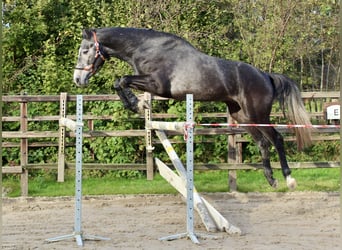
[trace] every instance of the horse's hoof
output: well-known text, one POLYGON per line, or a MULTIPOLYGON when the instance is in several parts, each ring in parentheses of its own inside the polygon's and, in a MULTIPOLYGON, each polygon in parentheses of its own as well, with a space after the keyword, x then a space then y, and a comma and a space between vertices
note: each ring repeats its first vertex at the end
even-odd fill
POLYGON ((295 189, 297 185, 296 180, 289 175, 289 176, 286 177, 286 179, 287 185, 290 190, 294 190, 295 189))
POLYGON ((150 109, 150 105, 149 104, 146 100, 140 99, 139 100, 137 105, 137 109, 138 113, 144 114, 144 110, 146 109, 150 109))
POLYGON ((271 186, 276 189, 277 187, 278 189, 278 181, 275 179, 274 178, 273 184, 271 186))

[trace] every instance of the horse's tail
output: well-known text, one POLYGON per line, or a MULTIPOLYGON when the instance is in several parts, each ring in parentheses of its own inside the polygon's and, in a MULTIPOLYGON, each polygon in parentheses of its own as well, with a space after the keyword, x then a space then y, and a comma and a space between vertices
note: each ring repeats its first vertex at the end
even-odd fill
MULTIPOLYGON (((279 101, 281 107, 285 117, 287 117, 293 124, 307 125, 311 126, 311 124, 309 116, 305 109, 301 96, 300 90, 298 88, 295 82, 294 82, 289 78, 283 75, 279 74, 268 74, 272 81, 274 85, 276 92, 276 97, 279 101), (284 113, 287 107, 287 115, 284 113)), ((311 128, 295 128, 295 132, 297 140, 297 146, 299 150, 303 149, 305 146, 309 146, 311 143, 311 128)))

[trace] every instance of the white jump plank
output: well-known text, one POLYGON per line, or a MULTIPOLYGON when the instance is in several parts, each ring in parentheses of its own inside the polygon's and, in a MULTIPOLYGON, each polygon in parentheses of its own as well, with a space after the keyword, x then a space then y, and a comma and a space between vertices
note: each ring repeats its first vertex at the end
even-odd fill
MULTIPOLYGON (((181 193, 183 197, 187 197, 186 185, 186 181, 179 176, 174 172, 165 164, 157 158, 155 158, 156 165, 158 166, 161 176, 166 180, 177 190, 181 193)), ((194 189, 193 195, 194 201, 194 206, 206 228, 208 232, 215 232, 217 231, 217 227, 215 223, 209 213, 199 194, 197 192, 195 188, 194 189)))
POLYGON ((225 231, 229 234, 234 234, 241 235, 241 230, 230 223, 229 223, 227 219, 222 216, 209 202, 202 197, 201 198, 201 199, 209 212, 209 213, 215 222, 216 225, 219 231, 225 231))
POLYGON ((186 171, 180 159, 174 149, 167 137, 164 131, 156 130, 155 132, 162 144, 165 150, 170 158, 179 175, 185 180, 186 180, 186 171))

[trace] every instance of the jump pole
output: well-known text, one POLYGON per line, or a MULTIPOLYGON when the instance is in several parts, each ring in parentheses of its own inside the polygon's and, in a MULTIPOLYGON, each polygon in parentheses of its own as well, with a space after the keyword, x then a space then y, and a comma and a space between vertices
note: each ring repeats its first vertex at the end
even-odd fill
POLYGON ((84 235, 82 231, 82 176, 82 149, 83 141, 82 143, 83 135, 83 99, 82 95, 77 95, 76 114, 76 122, 70 119, 66 118, 61 118, 59 122, 60 126, 64 126, 68 128, 76 133, 76 163, 75 186, 75 206, 74 229, 74 233, 57 237, 46 239, 47 242, 53 242, 75 238, 78 246, 83 246, 83 240, 109 240, 109 238, 91 235, 84 235))

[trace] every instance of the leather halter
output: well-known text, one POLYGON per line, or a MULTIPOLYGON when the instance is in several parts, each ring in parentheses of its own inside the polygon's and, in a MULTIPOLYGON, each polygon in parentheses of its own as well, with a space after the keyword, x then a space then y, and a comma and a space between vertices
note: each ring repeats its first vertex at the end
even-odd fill
POLYGON ((101 53, 100 45, 97 39, 96 33, 94 32, 92 32, 93 34, 94 43, 96 51, 95 57, 93 63, 82 68, 80 67, 75 67, 75 69, 89 71, 94 74, 95 72, 95 70, 94 66, 98 58, 101 58, 104 62, 106 59, 106 57, 102 51, 101 53))

